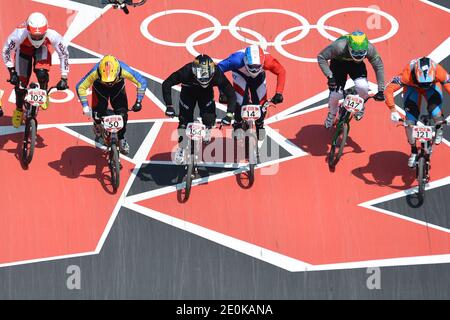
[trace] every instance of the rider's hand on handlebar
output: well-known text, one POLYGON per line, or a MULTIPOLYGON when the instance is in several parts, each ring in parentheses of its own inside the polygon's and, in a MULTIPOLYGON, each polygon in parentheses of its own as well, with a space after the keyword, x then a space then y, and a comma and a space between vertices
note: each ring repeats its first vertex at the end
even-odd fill
POLYGON ((226 116, 222 118, 221 123, 223 125, 230 125, 233 119, 233 113, 229 112, 225 115, 226 116))
POLYGON ((61 79, 57 84, 56 86, 57 90, 65 90, 69 88, 68 86, 67 79, 65 78, 61 78, 61 79))
POLYGON ((385 99, 384 93, 383 91, 379 91, 373 96, 374 100, 379 101, 384 101, 385 99))
POLYGON ((84 108, 83 106, 83 114, 89 118, 92 118, 92 111, 90 107, 89 106, 85 106, 84 108))
POLYGON ((174 117, 175 115, 175 111, 172 105, 168 105, 166 108, 165 115, 169 117, 174 117))
POLYGON ((271 102, 274 104, 282 103, 283 101, 283 95, 281 93, 277 93, 272 97, 271 102))
POLYGON ((327 83, 330 91, 335 91, 337 87, 337 85, 336 80, 332 77, 328 77, 328 81, 327 83))
POLYGON ((399 122, 402 118, 398 112, 394 110, 392 111, 391 112, 391 120, 394 122, 399 122))
POLYGON ((142 105, 140 101, 136 101, 132 108, 132 111, 137 112, 138 112, 142 109, 142 105))
POLYGON ((13 85, 18 85, 20 80, 18 75, 14 68, 8 68, 9 74, 10 72, 10 77, 9 82, 13 85))

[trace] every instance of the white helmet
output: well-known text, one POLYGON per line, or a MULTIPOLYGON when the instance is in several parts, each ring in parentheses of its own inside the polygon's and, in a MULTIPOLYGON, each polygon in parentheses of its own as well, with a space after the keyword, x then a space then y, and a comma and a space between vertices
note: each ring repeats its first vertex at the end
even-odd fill
POLYGON ((28 33, 28 38, 31 43, 35 48, 39 48, 45 40, 46 33, 48 29, 48 23, 46 18, 43 14, 38 12, 33 12, 26 21, 28 33))

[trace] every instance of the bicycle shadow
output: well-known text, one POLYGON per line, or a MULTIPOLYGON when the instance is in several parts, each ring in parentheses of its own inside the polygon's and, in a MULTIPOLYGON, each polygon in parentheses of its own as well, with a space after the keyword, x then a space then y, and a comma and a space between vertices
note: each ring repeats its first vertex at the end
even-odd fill
POLYGON ((110 194, 115 194, 112 185, 109 174, 108 161, 107 163, 106 153, 102 150, 88 146, 72 146, 63 151, 60 159, 48 163, 49 167, 59 172, 61 176, 71 179, 76 179, 81 177, 91 179, 95 179, 99 181, 105 191, 110 194), (83 171, 89 166, 95 166, 95 172, 91 174, 83 174, 83 171))
POLYGON ((352 174, 363 181, 368 185, 372 185, 376 184, 381 187, 389 187, 398 190, 410 189, 415 180, 415 171, 407 166, 409 156, 403 152, 395 151, 383 151, 370 155, 368 164, 366 166, 357 168, 352 170, 352 174), (398 176, 402 177, 403 185, 394 185, 392 184, 394 180, 398 176))
MULTIPOLYGON (((314 156, 323 156, 327 156, 330 149, 331 143, 336 129, 334 128, 330 130, 326 129, 323 125, 313 124, 302 127, 297 133, 295 139, 290 139, 290 141, 299 147, 304 151, 314 156)), ((360 153, 364 152, 360 145, 349 136, 347 140, 346 146, 343 154, 352 153, 360 153), (348 149, 350 146, 351 150, 348 149)), ((327 161, 326 157, 325 157, 325 161, 327 161)))

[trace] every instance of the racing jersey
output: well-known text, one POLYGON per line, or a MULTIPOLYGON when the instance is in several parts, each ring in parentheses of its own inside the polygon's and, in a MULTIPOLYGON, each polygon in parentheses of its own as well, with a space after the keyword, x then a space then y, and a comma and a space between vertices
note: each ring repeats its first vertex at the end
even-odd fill
MULTIPOLYGON (((285 82, 286 76, 286 72, 283 66, 268 52, 264 52, 264 62, 263 69, 268 70, 277 76, 277 80, 276 93, 282 94, 284 89, 285 82)), ((251 77, 247 70, 244 62, 245 50, 241 50, 232 54, 226 59, 221 61, 218 66, 224 73, 228 71, 235 71, 237 70, 241 73, 249 77, 251 77)))
MULTIPOLYGON (((137 87, 137 101, 141 102, 145 94, 147 87, 147 80, 138 72, 129 67, 128 65, 123 62, 119 60, 120 68, 120 72, 118 81, 121 79, 127 79, 134 83, 137 87)), ((81 103, 84 107, 89 105, 87 97, 87 89, 91 87, 96 80, 99 80, 99 76, 98 69, 100 62, 98 62, 76 85, 76 89, 81 103)))
MULTIPOLYGON (((4 63, 7 68, 13 68, 15 65, 15 57, 18 53, 21 47, 22 46, 34 48, 28 38, 28 31, 24 24, 13 31, 8 38, 3 48, 2 54, 4 63)), ((60 59, 61 73, 63 76, 67 76, 69 72, 69 58, 68 45, 63 37, 59 33, 52 29, 48 29, 42 46, 48 46, 50 43, 56 51, 60 59)))
MULTIPOLYGON (((395 106, 394 97, 394 93, 398 90, 403 87, 414 87, 420 90, 425 90, 418 87, 414 82, 412 68, 411 64, 407 64, 401 73, 394 77, 388 85, 385 91, 385 102, 387 106, 392 110, 395 106)), ((436 64, 436 70, 435 83, 439 83, 445 88, 446 92, 450 94, 450 76, 444 68, 440 64, 436 64)))
POLYGON ((166 105, 172 105, 171 88, 172 86, 180 84, 185 88, 191 88, 195 90, 211 90, 216 85, 227 97, 227 112, 234 113, 236 106, 236 97, 235 92, 231 84, 220 69, 216 68, 215 72, 207 88, 203 88, 196 79, 192 71, 192 63, 188 63, 178 70, 173 73, 164 81, 162 85, 163 97, 166 105))
MULTIPOLYGON (((354 61, 349 52, 347 42, 348 44, 348 36, 342 36, 333 42, 321 51, 317 57, 318 63, 324 75, 329 78, 333 75, 327 60, 335 59, 337 60, 348 61, 354 61)), ((377 83, 379 91, 383 91, 385 87, 384 70, 384 66, 382 60, 374 46, 369 42, 366 58, 371 64, 376 74, 377 83)))

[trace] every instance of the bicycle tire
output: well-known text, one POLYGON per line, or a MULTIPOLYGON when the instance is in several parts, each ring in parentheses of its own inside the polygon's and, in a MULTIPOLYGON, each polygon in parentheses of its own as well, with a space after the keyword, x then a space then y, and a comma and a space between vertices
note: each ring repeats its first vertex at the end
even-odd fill
POLYGON ((339 161, 342 156, 344 148, 345 148, 346 142, 348 136, 348 132, 349 126, 348 128, 348 123, 343 123, 342 128, 342 137, 340 142, 338 154, 336 158, 336 163, 339 161))
POLYGON ((33 158, 34 154, 36 140, 36 136, 37 124, 35 119, 31 118, 30 120, 26 122, 22 152, 22 161, 25 166, 28 166, 31 162, 33 158))
POLYGON ((347 139, 348 131, 348 124, 344 122, 343 124, 339 125, 338 126, 338 130, 335 135, 331 144, 330 152, 328 158, 328 163, 330 167, 334 167, 339 161, 342 155, 345 144, 347 139), (337 155, 336 152, 336 148, 339 148, 337 155))
POLYGON ((186 202, 189 198, 191 192, 192 182, 192 175, 194 168, 194 164, 193 157, 190 157, 190 160, 187 166, 187 168, 185 178, 185 200, 186 202))
POLYGON ((115 190, 116 192, 120 184, 120 171, 119 154, 117 146, 115 143, 112 143, 110 148, 109 157, 109 164, 111 172, 111 181, 114 192, 115 190))
POLYGON ((425 196, 425 183, 426 185, 425 176, 425 159, 424 157, 420 157, 418 161, 417 168, 418 191, 418 194, 422 202, 425 196))
POLYGON ((253 133, 245 137, 245 144, 246 142, 245 148, 246 148, 245 152, 249 166, 248 177, 249 183, 247 187, 248 188, 249 188, 254 184, 255 178, 255 170, 257 158, 257 150, 254 148, 258 148, 256 140, 256 137, 253 133), (250 137, 252 140, 251 144, 250 142, 250 137))

